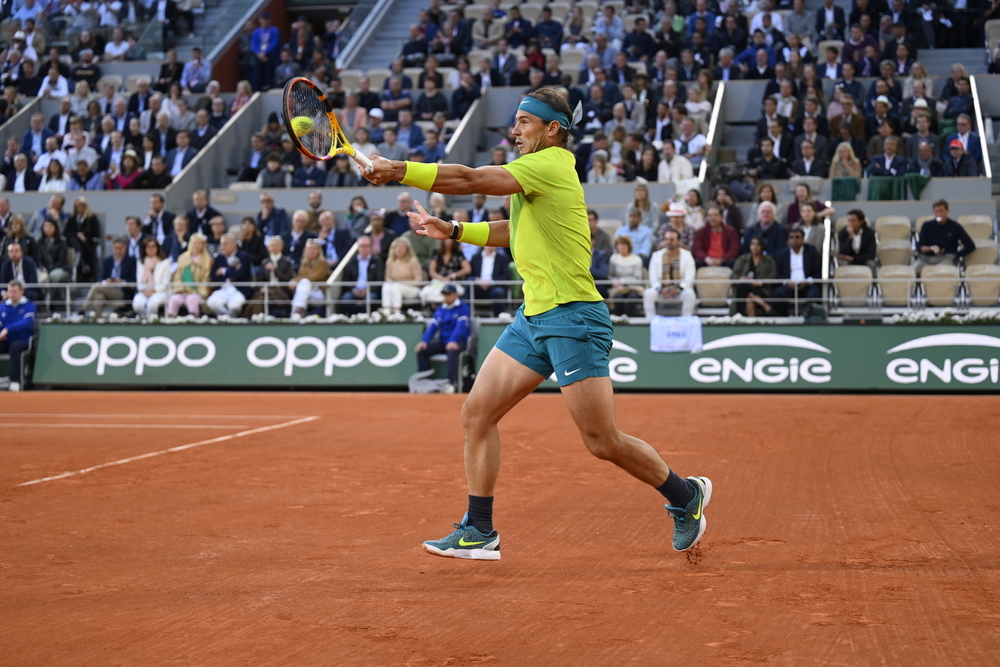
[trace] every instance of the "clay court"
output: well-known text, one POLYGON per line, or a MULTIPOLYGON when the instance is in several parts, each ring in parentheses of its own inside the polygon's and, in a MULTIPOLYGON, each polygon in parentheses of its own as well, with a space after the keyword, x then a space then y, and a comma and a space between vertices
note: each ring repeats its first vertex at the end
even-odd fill
POLYGON ((1000 400, 994 397, 880 396, 619 395, 621 427, 650 441, 681 474, 709 475, 715 483, 707 534, 695 554, 676 554, 670 547, 671 524, 655 492, 587 454, 557 394, 531 396, 500 425, 505 449, 496 509, 504 556, 498 563, 438 559, 421 551, 420 542, 445 535, 466 505, 458 411, 463 397, 327 393, 75 393, 8 394, 0 421, 0 654, 5 665, 681 665, 995 665, 1000 654, 1000 400))

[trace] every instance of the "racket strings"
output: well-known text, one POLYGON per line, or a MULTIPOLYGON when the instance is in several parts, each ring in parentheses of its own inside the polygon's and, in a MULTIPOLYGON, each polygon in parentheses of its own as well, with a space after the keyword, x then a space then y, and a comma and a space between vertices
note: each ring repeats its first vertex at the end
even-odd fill
POLYGON ((318 157, 328 155, 337 143, 338 138, 332 127, 323 102, 312 87, 305 84, 296 83, 292 86, 286 101, 287 106, 286 111, 289 118, 308 118, 312 124, 311 129, 297 136, 298 140, 307 151, 318 157))

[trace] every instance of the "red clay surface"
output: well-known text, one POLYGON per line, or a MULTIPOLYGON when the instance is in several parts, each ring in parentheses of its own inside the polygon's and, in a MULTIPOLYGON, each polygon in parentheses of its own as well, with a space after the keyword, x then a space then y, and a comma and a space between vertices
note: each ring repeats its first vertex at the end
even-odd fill
POLYGON ((1000 446, 1000 399, 989 397, 758 396, 624 395, 617 400, 622 428, 650 441, 681 474, 709 475, 716 484, 701 552, 687 557, 670 549, 670 523, 655 492, 587 454, 557 395, 533 395, 503 422, 504 460, 495 513, 504 546, 500 563, 466 562, 426 555, 420 541, 442 537, 461 516, 466 502, 458 411, 462 398, 388 394, 134 393, 5 394, 0 407, 0 652, 4 665, 518 665, 996 665, 1000 654, 1000 446), (310 415, 314 421, 26 487, 21 482, 310 415), (33 421, 64 424, 151 423, 233 425, 211 430, 41 428, 10 426, 33 421), (187 413, 234 417, 201 419, 155 416, 187 413), (87 416, 38 418, 31 414, 64 412, 87 416))

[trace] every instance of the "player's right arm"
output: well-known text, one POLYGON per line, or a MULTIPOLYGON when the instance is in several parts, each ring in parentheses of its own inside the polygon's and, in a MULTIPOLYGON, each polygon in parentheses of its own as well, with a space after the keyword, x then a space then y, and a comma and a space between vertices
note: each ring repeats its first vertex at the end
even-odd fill
MULTIPOLYGON (((487 166, 472 168, 457 164, 442 164, 438 166, 436 178, 430 191, 451 195, 460 195, 479 194, 497 196, 509 195, 523 192, 522 187, 510 172, 499 166, 487 166)), ((367 179, 378 186, 391 181, 402 182, 406 175, 407 163, 390 160, 377 156, 372 158, 373 169, 371 174, 364 174, 367 179)))

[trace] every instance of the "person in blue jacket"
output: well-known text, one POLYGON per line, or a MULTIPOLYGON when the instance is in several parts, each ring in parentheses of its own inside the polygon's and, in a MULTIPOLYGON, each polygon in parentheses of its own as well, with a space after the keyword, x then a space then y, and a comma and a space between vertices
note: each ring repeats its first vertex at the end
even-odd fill
POLYGON ((7 298, 0 306, 0 353, 8 352, 10 359, 10 391, 19 391, 21 380, 20 374, 21 362, 21 355, 28 349, 31 338, 34 334, 36 310, 35 304, 24 296, 24 284, 18 280, 13 280, 8 283, 5 294, 7 298))
POLYGON ((459 366, 459 355, 466 348, 471 330, 469 306, 459 299, 457 287, 449 282, 441 290, 444 302, 435 312, 432 320, 416 348, 418 371, 430 370, 430 357, 437 354, 446 353, 448 358, 448 379, 452 386, 452 392, 457 381, 459 366))
POLYGON ((214 257, 211 276, 213 283, 220 285, 207 299, 208 306, 217 315, 227 315, 231 317, 239 317, 247 300, 251 297, 251 288, 248 284, 252 282, 251 268, 252 264, 249 254, 239 249, 235 235, 227 233, 220 239, 220 252, 214 257), (240 282, 244 285, 237 286, 240 282))

